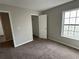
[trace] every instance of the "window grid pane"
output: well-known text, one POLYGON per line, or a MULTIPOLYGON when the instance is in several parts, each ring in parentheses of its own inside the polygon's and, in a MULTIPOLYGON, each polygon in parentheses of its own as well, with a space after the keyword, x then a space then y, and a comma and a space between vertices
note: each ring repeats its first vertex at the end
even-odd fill
POLYGON ((76 18, 76 24, 79 24, 79 18, 76 18))
POLYGON ((75 18, 70 18, 70 20, 69 24, 75 24, 75 18))
POLYGON ((64 20, 64 24, 69 24, 69 18, 64 20))
POLYGON ((65 18, 69 18, 70 16, 70 12, 65 12, 65 18))
POLYGON ((75 10, 71 11, 68 11, 64 13, 65 17, 64 15, 64 22, 63 26, 64 24, 63 31, 63 35, 67 37, 73 37, 71 38, 78 37, 79 39, 78 35, 79 37, 79 10, 75 10))
POLYGON ((77 17, 79 17, 79 10, 77 10, 77 17))
POLYGON ((68 25, 64 25, 64 31, 68 31, 68 25))
POLYGON ((76 17, 76 10, 72 11, 70 13, 70 17, 76 17))

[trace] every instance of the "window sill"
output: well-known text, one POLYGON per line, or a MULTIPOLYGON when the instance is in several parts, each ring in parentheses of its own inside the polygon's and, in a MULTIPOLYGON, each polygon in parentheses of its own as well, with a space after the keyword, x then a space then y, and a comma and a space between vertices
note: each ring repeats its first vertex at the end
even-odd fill
POLYGON ((60 35, 62 36, 60 37, 62 37, 74 40, 78 40, 79 42, 79 37, 67 36, 60 35))

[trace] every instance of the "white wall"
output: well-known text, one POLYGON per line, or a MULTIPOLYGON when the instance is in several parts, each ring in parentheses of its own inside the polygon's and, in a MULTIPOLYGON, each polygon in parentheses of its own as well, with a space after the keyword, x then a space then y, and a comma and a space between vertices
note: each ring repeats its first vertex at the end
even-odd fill
POLYGON ((2 26, 1 19, 0 17, 0 35, 4 35, 2 26))
POLYGON ((27 9, 20 8, 6 5, 0 5, 0 10, 9 11, 10 13, 10 18, 11 24, 12 32, 14 44, 15 48, 16 47, 20 45, 24 44, 33 40, 32 33, 32 24, 31 15, 38 15, 38 12, 37 12, 27 9))
POLYGON ((74 1, 61 5, 54 8, 48 9, 50 10, 43 11, 42 14, 47 14, 48 20, 48 39, 54 40, 65 44, 75 48, 79 49, 79 40, 72 39, 63 37, 61 37, 61 29, 62 25, 61 27, 62 23, 62 12, 67 10, 76 9, 74 8, 79 8, 79 0, 74 0, 74 1))

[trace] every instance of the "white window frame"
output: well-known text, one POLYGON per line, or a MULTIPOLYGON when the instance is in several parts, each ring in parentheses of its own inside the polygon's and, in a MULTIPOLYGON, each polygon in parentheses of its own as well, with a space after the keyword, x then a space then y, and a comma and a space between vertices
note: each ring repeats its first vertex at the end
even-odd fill
MULTIPOLYGON (((70 39, 79 40, 79 38, 71 37, 65 36, 63 35, 64 29, 64 22, 65 18, 64 20, 65 16, 65 12, 70 12, 74 10, 79 10, 79 8, 75 8, 77 9, 67 10, 62 12, 62 20, 61 31, 61 37, 70 38, 70 39)), ((77 18, 77 17, 78 16, 74 17, 77 18)), ((72 16, 72 18, 73 18, 73 17, 72 16)))

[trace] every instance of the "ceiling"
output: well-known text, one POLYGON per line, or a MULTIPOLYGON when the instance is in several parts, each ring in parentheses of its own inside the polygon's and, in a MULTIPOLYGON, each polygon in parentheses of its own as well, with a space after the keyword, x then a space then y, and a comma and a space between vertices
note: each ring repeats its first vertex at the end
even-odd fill
POLYGON ((5 4, 18 7, 31 9, 37 11, 42 11, 47 9, 52 8, 59 5, 72 1, 73 0, 0 0, 1 5, 2 4, 5 4))

